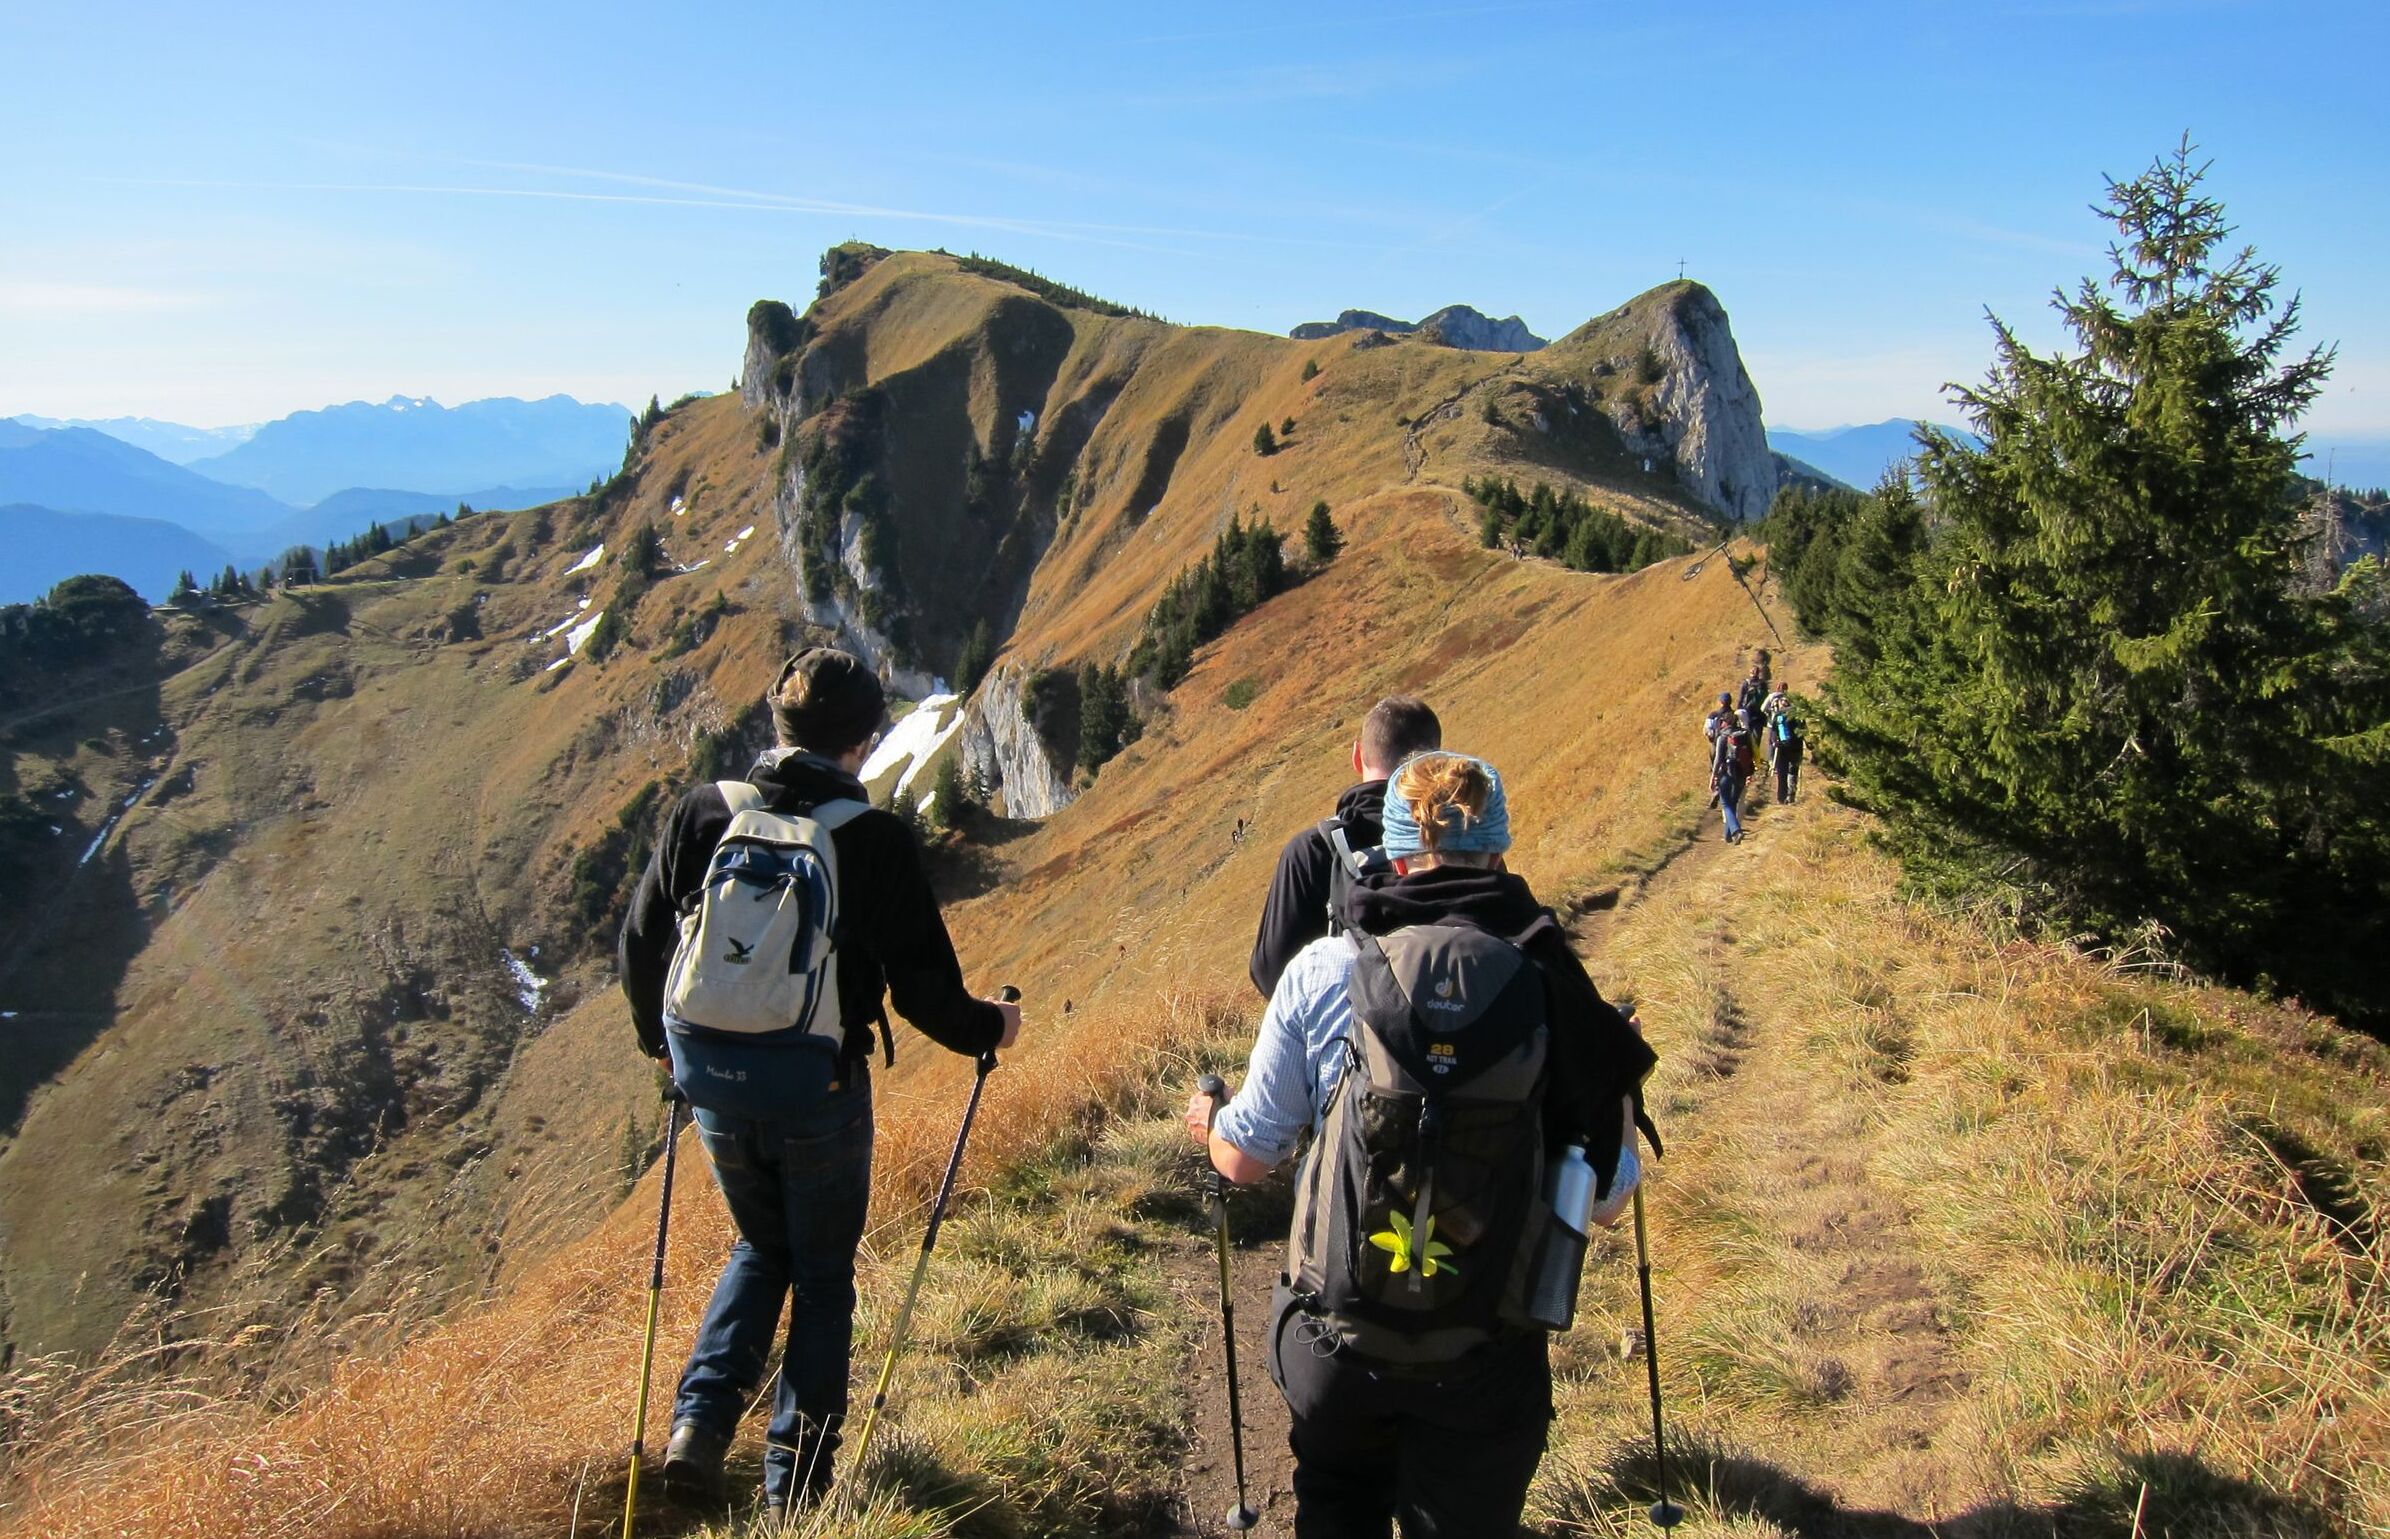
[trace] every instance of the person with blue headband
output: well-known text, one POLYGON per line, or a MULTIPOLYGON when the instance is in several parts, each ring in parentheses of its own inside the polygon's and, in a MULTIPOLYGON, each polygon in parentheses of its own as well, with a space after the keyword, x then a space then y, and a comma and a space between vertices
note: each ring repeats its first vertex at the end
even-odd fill
POLYGON ((1512 1537, 1553 1416, 1547 1331, 1558 1326, 1521 1309, 1519 1279, 1542 1265, 1541 1237, 1552 1220, 1545 1159, 1562 1151, 1593 1172, 1592 1223, 1615 1219, 1636 1180, 1640 1085, 1656 1061, 1630 1017, 1602 999, 1550 911, 1507 866, 1511 824, 1500 774, 1481 758, 1438 750, 1404 760, 1386 785, 1382 848, 1393 869, 1364 879, 1349 896, 1350 930, 1311 941, 1277 979, 1239 1092, 1224 1106, 1200 1091, 1187 1105, 1187 1129, 1226 1178, 1257 1182, 1313 1135, 1297 1183, 1295 1227, 1265 1343, 1272 1376, 1290 1404, 1296 1539, 1385 1538, 1398 1521, 1405 1535, 1512 1537))

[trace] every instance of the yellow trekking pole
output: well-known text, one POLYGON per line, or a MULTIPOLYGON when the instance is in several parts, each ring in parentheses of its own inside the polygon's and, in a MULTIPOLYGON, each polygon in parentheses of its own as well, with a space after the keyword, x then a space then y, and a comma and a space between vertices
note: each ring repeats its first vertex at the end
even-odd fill
POLYGON ((660 1206, 647 1299, 645 1327, 634 1420, 622 1528, 623 1539, 631 1539, 644 1451, 644 1429, 648 1410, 652 1360, 657 1331, 680 1116, 684 1102, 677 1088, 667 1090, 668 1111, 664 1145, 660 1206))
MULTIPOLYGON (((847 1465, 850 1474, 860 1471, 873 1432, 886 1403, 894 1369, 904 1343, 934 1245, 951 1198, 965 1148, 989 1073, 998 1065, 993 1050, 980 1054, 973 1085, 951 1154, 929 1216, 918 1258, 892 1331, 890 1341, 863 1424, 847 1465)), ((1008 985, 999 991, 999 997, 1008 1002, 1018 1000, 1020 991, 1008 985)))

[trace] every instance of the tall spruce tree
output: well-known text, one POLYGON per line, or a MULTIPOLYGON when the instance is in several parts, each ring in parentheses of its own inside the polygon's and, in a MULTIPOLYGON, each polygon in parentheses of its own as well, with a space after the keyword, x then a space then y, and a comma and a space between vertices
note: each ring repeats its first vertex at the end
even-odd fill
POLYGON ((2102 212, 2118 229, 2109 278, 2054 297, 2073 349, 2038 355, 1995 318, 1995 360, 1985 384, 1956 394, 1983 445, 1922 433, 1915 498, 1895 476, 1845 526, 1824 628, 1840 642, 1826 723, 1849 800, 1881 814, 1912 875, 1938 886, 1996 884, 2052 917, 2121 939, 2154 920, 2193 961, 2240 978, 2267 977, 2359 1014, 2381 996, 2366 936, 2390 907, 2390 836, 2363 786, 2390 747, 2390 685, 2380 627, 2363 618, 2364 571, 2322 596, 2302 591, 2294 423, 2332 367, 2330 350, 2292 351, 2300 304, 2278 297, 2278 270, 2226 245, 2231 230, 2187 144, 2135 179, 2109 183, 2102 212))

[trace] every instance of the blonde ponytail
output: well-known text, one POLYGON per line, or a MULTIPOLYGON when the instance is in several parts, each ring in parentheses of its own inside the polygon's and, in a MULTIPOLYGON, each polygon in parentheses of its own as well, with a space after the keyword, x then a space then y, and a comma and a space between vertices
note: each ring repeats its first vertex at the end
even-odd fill
POLYGON ((1424 850, 1433 856, 1448 836, 1460 833, 1483 816, 1493 785, 1482 763, 1464 755, 1437 752, 1414 757, 1400 768, 1390 789, 1402 798, 1419 830, 1424 850))

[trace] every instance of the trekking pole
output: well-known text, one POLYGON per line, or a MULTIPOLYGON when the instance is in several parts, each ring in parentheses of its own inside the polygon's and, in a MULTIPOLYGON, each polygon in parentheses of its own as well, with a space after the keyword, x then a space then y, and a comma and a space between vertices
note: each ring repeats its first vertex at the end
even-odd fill
MULTIPOLYGON (((859 1471, 877 1422, 887 1402, 891 1381, 953 1188, 989 1073, 998 1065, 993 1049, 980 1054, 969 1099, 928 1220, 916 1264, 894 1325, 872 1399, 848 1465, 850 1473, 859 1471)), ((998 991, 1005 1003, 1019 1000, 1019 990, 1008 985, 998 991)))
MULTIPOLYGON (((1258 1513, 1247 1503, 1244 1453, 1242 1448, 1241 1405, 1235 1342, 1233 1294, 1225 1179, 1206 1153, 1220 1282, 1220 1298, 1236 1499, 1224 1518, 1227 1528, 1237 1531, 1249 1530, 1258 1522, 1258 1513)), ((1198 1091, 1211 1101, 1214 1118, 1226 1096, 1226 1086, 1218 1075, 1206 1074, 1199 1079, 1198 1091)))
POLYGON ((1656 1335, 1642 1187, 1638 1183, 1633 1192, 1634 1221, 1646 1356, 1652 1417, 1659 1500, 1648 1510, 1651 1521, 1661 1529, 1671 1529, 1683 1521, 1684 1510, 1669 1500, 1666 1460, 1662 1427, 1661 1389, 1656 1354, 1656 1335))
POLYGON ((663 1152, 663 1167, 659 1212, 646 1307, 646 1315, 622 1526, 623 1539, 631 1539, 644 1451, 644 1430, 649 1402, 653 1350, 656 1339, 677 1148, 677 1135, 684 1101, 676 1087, 666 1091, 668 1110, 663 1152))

